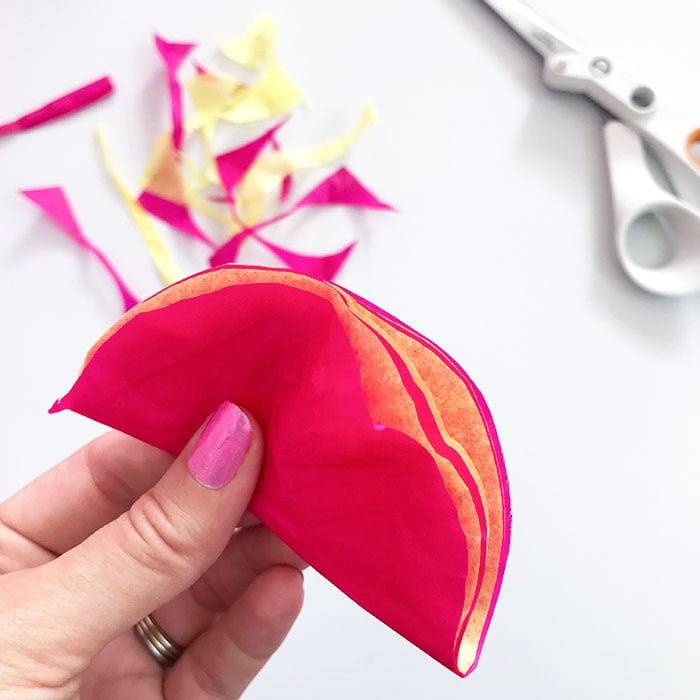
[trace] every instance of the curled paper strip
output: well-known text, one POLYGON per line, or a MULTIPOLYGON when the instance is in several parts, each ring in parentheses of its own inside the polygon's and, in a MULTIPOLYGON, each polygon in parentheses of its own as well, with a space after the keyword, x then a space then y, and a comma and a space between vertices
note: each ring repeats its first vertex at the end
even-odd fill
POLYGON ((51 187, 47 188, 19 190, 21 194, 38 206, 79 245, 97 258, 117 285, 126 311, 139 302, 127 286, 103 252, 88 240, 83 233, 72 211, 64 191, 59 187, 51 187))
POLYGON ((124 203, 139 231, 146 245, 150 258, 165 284, 171 284, 182 277, 175 261, 153 223, 139 203, 132 196, 123 180, 117 172, 108 149, 103 131, 101 129, 97 131, 98 143, 105 169, 112 180, 124 203))
POLYGON ((507 477, 494 425, 483 397, 462 369, 432 342, 374 305, 335 285, 287 271, 227 266, 201 273, 168 288, 133 309, 95 344, 72 390, 50 410, 70 409, 176 454, 211 412, 227 399, 247 408, 259 419, 266 437, 266 462, 250 509, 296 552, 357 603, 453 671, 463 675, 475 668, 501 585, 510 539, 510 510, 507 477))
POLYGON ((175 149, 179 151, 181 149, 184 136, 182 102, 182 90, 177 77, 177 72, 182 62, 197 45, 189 43, 176 43, 167 41, 156 34, 155 42, 166 68, 171 101, 172 133, 172 139, 175 149))
POLYGON ((14 121, 0 125, 0 136, 26 130, 68 115, 85 108, 97 101, 111 94, 115 90, 109 77, 105 76, 66 94, 25 115, 14 121))

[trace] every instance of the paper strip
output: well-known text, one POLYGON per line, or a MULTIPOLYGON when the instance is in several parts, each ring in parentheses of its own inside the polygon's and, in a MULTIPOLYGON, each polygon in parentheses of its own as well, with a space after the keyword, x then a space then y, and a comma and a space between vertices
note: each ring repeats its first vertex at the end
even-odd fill
POLYGON ((377 122, 378 118, 372 102, 367 100, 359 120, 346 134, 336 139, 315 147, 285 150, 263 154, 251 168, 241 183, 238 201, 244 206, 256 211, 261 209, 266 195, 276 190, 287 176, 301 170, 314 168, 335 161, 345 154, 350 147, 370 125, 377 122))
POLYGON ((111 94, 115 90, 109 77, 105 76, 54 100, 14 121, 0 125, 0 136, 26 130, 68 115, 83 109, 97 101, 111 94))
POLYGON ((94 255, 104 267, 117 286, 122 297, 125 311, 137 304, 138 300, 130 290, 102 251, 89 241, 83 234, 62 188, 58 187, 19 190, 21 194, 38 206, 80 246, 94 255))
POLYGON ((171 102, 172 128, 172 139, 175 149, 179 151, 181 149, 184 135, 182 109, 182 91, 177 76, 178 68, 182 62, 197 45, 189 43, 175 43, 167 41, 155 34, 155 42, 166 68, 168 80, 171 102))
POLYGON ((152 261, 165 284, 171 284, 182 277, 177 265, 153 223, 139 203, 133 198, 126 185, 117 173, 107 147, 103 131, 98 128, 97 135, 98 143, 105 168, 123 200, 145 243, 152 261))

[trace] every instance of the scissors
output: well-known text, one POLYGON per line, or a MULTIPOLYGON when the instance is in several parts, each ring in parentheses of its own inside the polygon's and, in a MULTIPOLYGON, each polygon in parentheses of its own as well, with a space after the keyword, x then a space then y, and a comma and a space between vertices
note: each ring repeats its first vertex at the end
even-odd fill
POLYGON ((551 89, 586 95, 614 117, 603 127, 616 227, 615 237, 616 249, 621 265, 632 280, 647 291, 665 296, 680 296, 700 291, 700 122, 675 111, 659 100, 655 91, 620 65, 608 54, 585 49, 557 30, 526 5, 518 0, 481 0, 489 7, 544 58, 544 81, 551 89))

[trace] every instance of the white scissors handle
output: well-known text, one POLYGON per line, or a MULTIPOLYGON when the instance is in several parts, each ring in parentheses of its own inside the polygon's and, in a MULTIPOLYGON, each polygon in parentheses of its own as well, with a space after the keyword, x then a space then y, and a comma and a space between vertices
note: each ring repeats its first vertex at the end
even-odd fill
POLYGON ((680 296, 700 291, 700 209, 681 200, 660 187, 654 179, 647 165, 642 141, 639 135, 618 121, 610 120, 604 130, 616 225, 615 240, 619 259, 622 266, 633 281, 650 292, 670 296, 680 296), (651 264, 635 255, 635 234, 649 227, 653 229, 656 244, 665 243, 667 248, 660 253, 668 254, 667 259, 659 258, 651 264))

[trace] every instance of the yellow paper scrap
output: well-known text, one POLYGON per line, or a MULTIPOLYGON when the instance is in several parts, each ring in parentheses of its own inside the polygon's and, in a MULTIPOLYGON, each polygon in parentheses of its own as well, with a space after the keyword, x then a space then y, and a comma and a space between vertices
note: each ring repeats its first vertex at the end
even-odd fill
POLYGON ((277 58, 272 56, 260 79, 248 89, 239 91, 234 98, 232 108, 223 114, 221 118, 234 123, 251 123, 272 117, 287 114, 297 107, 307 103, 306 98, 299 88, 281 67, 277 58))
POLYGON ((246 89, 245 84, 227 76, 211 73, 197 74, 187 81, 186 87, 195 111, 187 120, 187 130, 191 131, 214 125, 233 105, 235 96, 238 92, 246 89))
POLYGON ((169 285, 179 280, 182 276, 175 261, 165 245, 154 224, 146 212, 130 193, 125 183, 117 173, 107 147, 103 131, 98 128, 97 135, 99 147, 105 168, 115 185, 147 246, 148 251, 153 263, 164 282, 169 285))
POLYGON ((167 142, 172 140, 172 132, 166 131, 155 138, 151 147, 151 152, 145 169, 139 180, 138 186, 141 190, 145 189, 154 176, 156 171, 160 166, 162 158, 162 154, 167 145, 167 142))
POLYGON ((191 209, 199 212, 206 216, 212 220, 230 226, 232 231, 236 232, 245 227, 236 225, 231 214, 225 213, 213 206, 195 190, 190 190, 187 195, 187 206, 191 209))
POLYGON ((245 67, 256 70, 261 68, 272 58, 279 33, 279 25, 276 19, 270 16, 264 15, 254 21, 243 34, 227 42, 222 43, 219 48, 224 55, 231 60, 245 67))
POLYGON ((285 176, 300 170, 313 168, 333 162, 345 154, 366 128, 379 120, 372 102, 367 100, 357 123, 346 133, 338 138, 314 147, 281 150, 262 154, 251 168, 241 183, 237 200, 246 211, 247 219, 256 224, 262 214, 266 195, 280 187, 285 176))
POLYGON ((212 125, 201 128, 200 133, 202 140, 204 163, 204 174, 207 180, 208 184, 220 184, 220 179, 213 149, 213 141, 215 126, 212 125))
POLYGON ((201 168, 189 157, 184 153, 181 154, 183 164, 189 172, 190 176, 194 179, 187 181, 185 179, 185 190, 186 194, 192 191, 202 190, 212 184, 210 178, 205 170, 201 168))
POLYGON ((314 147, 302 149, 291 149, 281 153, 286 153, 285 159, 287 167, 285 172, 289 172, 316 167, 332 162, 343 156, 367 128, 379 121, 374 105, 371 100, 367 100, 364 105, 362 113, 357 123, 345 134, 339 138, 314 147))

